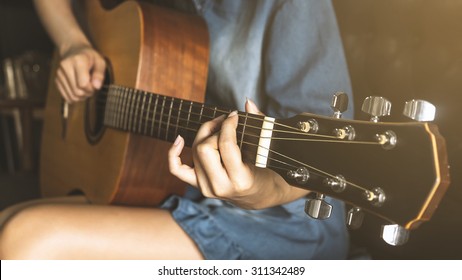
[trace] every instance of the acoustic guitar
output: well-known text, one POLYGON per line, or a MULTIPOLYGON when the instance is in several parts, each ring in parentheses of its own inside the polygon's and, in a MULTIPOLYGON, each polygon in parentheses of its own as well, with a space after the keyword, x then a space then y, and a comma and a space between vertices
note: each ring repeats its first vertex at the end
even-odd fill
MULTIPOLYGON (((110 10, 103 8, 98 1, 83 1, 88 34, 96 48, 106 57, 109 65, 103 89, 89 100, 66 107, 55 87, 51 86, 48 95, 43 133, 41 164, 41 183, 43 196, 59 196, 82 192, 93 202, 154 207, 172 193, 182 193, 185 186, 168 172, 167 150, 178 134, 182 135, 190 147, 201 124, 230 110, 203 104, 208 64, 208 35, 204 22, 196 16, 134 1, 127 1, 110 10)), ((312 217, 325 218, 331 210, 322 197, 326 195, 340 199, 354 206, 349 213, 350 223, 355 213, 364 211, 372 213, 405 230, 413 229, 431 217, 449 184, 449 175, 445 143, 436 126, 428 122, 391 123, 378 121, 378 116, 389 107, 385 99, 370 97, 365 106, 374 116, 373 121, 346 120, 338 117, 344 109, 345 95, 339 93, 333 99, 334 117, 328 117, 305 113, 286 119, 277 119, 240 112, 237 139, 246 160, 262 168, 269 168, 278 173, 292 185, 319 193, 307 205, 307 211, 312 217)), ((412 101, 408 107, 411 115, 426 103, 412 101)))

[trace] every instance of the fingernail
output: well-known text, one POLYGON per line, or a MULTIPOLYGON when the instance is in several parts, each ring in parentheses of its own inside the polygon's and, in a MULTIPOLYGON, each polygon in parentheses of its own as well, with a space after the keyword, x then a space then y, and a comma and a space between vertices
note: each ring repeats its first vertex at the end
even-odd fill
POLYGON ((92 82, 94 88, 99 89, 100 89, 102 85, 102 81, 98 79, 94 79, 92 82))
POLYGON ((182 137, 179 135, 178 135, 175 140, 173 144, 174 146, 178 146, 180 144, 181 140, 182 137))
POLYGON ((234 110, 236 111, 232 111, 228 116, 228 118, 232 117, 238 114, 238 111, 234 110))
POLYGON ((251 99, 247 98, 246 99, 246 103, 247 101, 248 105, 252 107, 253 109, 258 110, 258 107, 256 105, 251 99))

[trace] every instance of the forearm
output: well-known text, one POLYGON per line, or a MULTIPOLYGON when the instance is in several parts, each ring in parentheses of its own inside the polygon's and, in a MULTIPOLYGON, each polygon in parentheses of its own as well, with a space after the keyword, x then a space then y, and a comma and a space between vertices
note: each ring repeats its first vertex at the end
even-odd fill
POLYGON ((71 5, 71 0, 34 0, 35 5, 39 16, 45 28, 57 47, 60 54, 63 55, 75 46, 90 46, 90 43, 80 27, 73 13, 71 5))

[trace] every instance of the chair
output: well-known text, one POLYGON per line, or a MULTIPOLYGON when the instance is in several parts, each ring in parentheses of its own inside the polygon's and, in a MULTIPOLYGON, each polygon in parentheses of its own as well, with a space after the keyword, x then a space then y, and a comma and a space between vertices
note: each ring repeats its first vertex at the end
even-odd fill
POLYGON ((8 173, 13 173, 16 171, 15 156, 14 150, 17 150, 17 154, 19 159, 19 171, 29 171, 35 168, 33 152, 33 122, 36 118, 40 119, 43 111, 47 89, 48 79, 50 67, 50 55, 45 54, 34 51, 29 51, 19 56, 5 59, 2 64, 5 84, 2 90, 0 88, 0 112, 1 124, 8 173), (14 138, 11 134, 11 130, 7 121, 8 116, 13 119, 14 129, 14 138), (12 144, 16 141, 17 145, 12 144))

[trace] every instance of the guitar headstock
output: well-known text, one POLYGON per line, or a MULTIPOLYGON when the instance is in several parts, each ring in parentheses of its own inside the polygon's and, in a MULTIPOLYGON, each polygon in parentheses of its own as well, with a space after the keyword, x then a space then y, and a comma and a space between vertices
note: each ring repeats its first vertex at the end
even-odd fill
POLYGON ((347 216, 347 222, 352 228, 360 226, 365 211, 380 217, 389 224, 383 228, 383 237, 386 242, 393 245, 403 244, 407 239, 408 231, 417 227, 423 222, 429 220, 439 203, 449 184, 449 170, 444 139, 439 133, 437 126, 429 122, 434 114, 434 106, 423 100, 414 100, 406 103, 404 114, 418 121, 402 123, 390 122, 381 122, 379 118, 390 114, 391 103, 381 97, 369 97, 365 100, 362 110, 372 115, 371 121, 363 121, 340 119, 341 114, 346 108, 346 95, 339 93, 334 96, 332 104, 334 111, 334 117, 327 117, 310 114, 302 114, 288 119, 276 120, 273 131, 268 166, 285 178, 290 184, 316 192, 317 197, 307 202, 306 210, 309 215, 315 218, 328 218, 331 207, 323 199, 324 194, 344 201, 353 206, 347 216))

